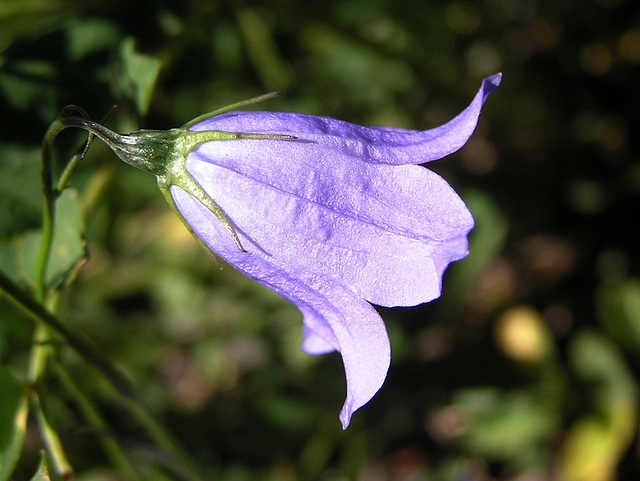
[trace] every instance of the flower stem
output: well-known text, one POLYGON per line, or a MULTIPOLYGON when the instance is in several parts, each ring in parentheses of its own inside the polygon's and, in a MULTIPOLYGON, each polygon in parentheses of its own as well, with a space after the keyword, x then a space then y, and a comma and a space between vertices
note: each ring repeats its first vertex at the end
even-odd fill
POLYGON ((91 401, 71 378, 65 368, 59 363, 55 363, 53 366, 57 377, 70 396, 77 405, 87 423, 98 432, 100 443, 112 462, 124 475, 125 479, 138 480, 142 478, 131 463, 116 440, 111 437, 109 433, 105 432, 107 428, 106 423, 98 410, 91 401))
MULTIPOLYGON (((196 467, 189 457, 172 437, 153 417, 134 395, 129 383, 120 372, 103 359, 81 338, 73 334, 53 315, 27 293, 17 286, 0 271, 0 291, 4 291, 14 302, 39 322, 34 338, 34 348, 32 349, 29 368, 29 378, 34 388, 33 400, 39 423, 49 449, 60 449, 60 459, 65 459, 58 441, 56 441, 55 432, 51 427, 41 409, 36 382, 41 376, 52 349, 49 336, 52 329, 62 336, 67 344, 71 347, 86 361, 92 364, 104 374, 122 397, 122 401, 128 410, 132 412, 157 445, 187 469, 182 471, 182 477, 188 480, 199 480, 196 467)), ((64 462, 59 462, 55 465, 64 467, 64 462)))
POLYGON ((281 95, 283 92, 271 92, 253 98, 235 103, 218 109, 214 111, 200 116, 194 119, 182 126, 183 129, 188 129, 192 126, 206 119, 217 115, 249 106, 261 102, 266 101, 281 95))
POLYGON ((74 477, 74 471, 67 459, 59 437, 55 429, 49 424, 48 420, 43 411, 38 393, 32 395, 32 401, 38 425, 49 455, 53 463, 56 473, 64 480, 68 480, 74 477))
POLYGON ((167 464, 175 471, 186 481, 202 481, 203 479, 199 473, 199 469, 190 457, 168 431, 159 423, 155 419, 146 406, 143 405, 134 398, 128 397, 123 398, 125 407, 135 416, 138 421, 145 429, 157 447, 161 449, 169 458, 170 463, 167 464))
POLYGON ((74 472, 67 458, 57 432, 51 425, 48 420, 43 409, 39 388, 40 382, 46 370, 47 362, 53 351, 52 350, 50 332, 46 325, 38 325, 35 330, 29 362, 29 373, 28 377, 29 383, 32 387, 30 398, 42 438, 53 463, 55 471, 64 479, 72 479, 74 472))
MULTIPOLYGON (((129 397, 134 396, 128 380, 108 362, 104 359, 82 338, 76 335, 71 331, 56 317, 47 310, 29 294, 16 285, 0 271, 0 290, 5 292, 13 301, 40 324, 53 330, 63 337, 65 342, 73 349, 87 362, 91 364, 104 374, 115 388, 123 395, 129 397)), ((40 342, 36 340, 34 347, 42 347, 40 342)))
MULTIPOLYGON (((33 302, 33 306, 37 306, 44 312, 50 312, 44 307, 47 300, 47 271, 52 247, 55 221, 55 203, 58 195, 53 185, 53 146, 55 138, 65 127, 58 120, 51 124, 44 137, 42 152, 41 175, 44 202, 42 231, 36 264, 35 278, 36 298, 33 302)), ((74 474, 73 469, 68 461, 61 442, 56 430, 52 427, 43 411, 38 385, 46 369, 48 359, 51 354, 50 337, 49 327, 45 324, 39 324, 35 329, 29 362, 29 381, 32 387, 31 399, 39 429, 44 443, 54 465, 54 469, 62 479, 71 479, 74 474)), ((22 294, 18 290, 14 293, 22 294)))
POLYGON ((88 139, 82 152, 73 156, 67 164, 64 170, 61 175, 56 188, 56 194, 61 193, 65 189, 68 180, 77 163, 85 157, 92 143, 94 136, 92 133, 89 133, 88 139))
POLYGON ((60 132, 66 128, 58 119, 51 124, 44 137, 42 151, 41 175, 44 203, 42 232, 36 265, 36 272, 35 276, 36 294, 38 301, 44 302, 46 296, 47 274, 47 269, 52 245, 55 219, 55 202, 57 197, 57 193, 53 185, 53 175, 52 171, 53 157, 53 146, 55 138, 60 132))

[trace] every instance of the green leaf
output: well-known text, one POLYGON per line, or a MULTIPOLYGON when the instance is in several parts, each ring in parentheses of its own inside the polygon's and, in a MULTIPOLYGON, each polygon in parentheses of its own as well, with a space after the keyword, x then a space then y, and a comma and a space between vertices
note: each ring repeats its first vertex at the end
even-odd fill
POLYGON ((56 209, 56 221, 49 268, 47 274, 47 283, 52 284, 58 284, 67 280, 74 274, 77 268, 86 259, 86 246, 84 238, 84 212, 78 192, 74 189, 68 187, 58 199, 56 209))
POLYGON ((503 392, 494 388, 477 388, 458 392, 456 405, 469 415, 469 425, 461 440, 462 444, 472 452, 479 453, 490 459, 514 460, 526 464, 539 455, 539 451, 546 441, 551 437, 559 422, 559 414, 531 393, 524 391, 503 392))
POLYGON ((2 26, 0 30, 0 52, 10 47, 16 39, 23 38, 44 31, 61 22, 71 14, 69 2, 58 0, 1 0, 0 5, 0 22, 2 26))
POLYGON ((102 19, 90 19, 85 18, 71 23, 66 32, 68 43, 68 57, 74 61, 78 61, 93 53, 110 48, 117 43, 119 33, 117 27, 109 21, 102 19))
POLYGON ((59 73, 55 64, 47 60, 0 59, 4 61, 4 68, 0 69, 0 96, 16 111, 35 113, 37 118, 44 119, 53 119, 59 110, 56 98, 58 92, 55 86, 59 73))
POLYGON ((46 457, 46 452, 42 451, 40 464, 37 471, 31 479, 31 481, 51 481, 48 468, 46 457))
POLYGON ((620 343, 637 354, 640 353, 640 282, 636 279, 627 279, 622 282, 604 286, 600 289, 598 297, 598 310, 600 321, 612 336, 620 343))
POLYGON ((122 86, 130 97, 134 99, 139 113, 145 115, 148 111, 156 81, 160 71, 161 65, 160 61, 154 57, 139 53, 135 49, 135 43, 132 38, 128 38, 122 43, 120 52, 122 60, 124 78, 127 84, 122 86))
MULTIPOLYGON (((75 273, 78 267, 86 257, 86 246, 84 240, 84 217, 79 195, 75 189, 66 188, 56 203, 56 220, 49 264, 47 272, 47 285, 52 286, 59 285, 69 280, 75 273)), ((21 264, 28 279, 32 283, 35 276, 35 268, 41 233, 37 231, 29 234, 23 239, 22 249, 23 260, 21 264)))
POLYGON ((573 370, 588 388, 588 399, 592 404, 592 411, 573 423, 566 436, 559 457, 559 479, 570 481, 601 481, 615 478, 616 467, 631 443, 637 430, 638 408, 638 389, 634 379, 616 345, 594 332, 584 331, 576 334, 570 347, 570 354, 573 370))
POLYGON ((249 59, 260 76, 264 85, 269 90, 286 90, 293 80, 293 71, 290 65, 286 63, 280 54, 271 30, 264 20, 264 13, 248 8, 237 11, 237 20, 245 42, 249 59))
POLYGON ((338 90, 345 93, 345 100, 356 106, 379 106, 387 104, 399 93, 405 93, 415 86, 417 79, 408 64, 400 59, 384 55, 380 49, 354 41, 331 26, 317 24, 306 29, 301 42, 310 53, 309 58, 319 78, 317 83, 325 83, 338 86, 338 90))
MULTIPOLYGON (((84 232, 84 215, 82 205, 78 193, 75 189, 69 188, 62 193, 56 204, 56 220, 49 267, 47 274, 47 284, 52 285, 58 285, 70 279, 86 256, 86 248, 83 236, 84 232)), ((0 232, 15 234, 0 236, 0 269, 14 281, 23 284, 34 285, 35 269, 41 235, 41 231, 31 228, 32 221, 25 221, 11 225, 13 217, 27 211, 26 204, 16 199, 16 202, 3 204, 0 201, 0 209, 3 205, 7 212, 12 213, 6 222, 2 219, 3 223, 0 232)), ((39 193, 39 188, 34 191, 39 193)))
POLYGON ((9 479, 22 451, 25 437, 28 408, 27 390, 24 384, 20 382, 4 368, 0 367, 0 481, 4 481, 9 479))
POLYGON ((25 148, 5 144, 0 146, 4 156, 0 164, 0 269, 14 281, 22 283, 29 283, 33 277, 28 275, 23 264, 25 257, 24 252, 27 239, 39 230, 42 220, 42 206, 43 198, 40 185, 40 152, 38 148, 25 148))
POLYGON ((614 408, 621 401, 625 401, 635 406, 638 388, 634 379, 618 346, 605 337, 589 331, 582 331, 574 335, 570 350, 572 368, 585 384, 590 388, 591 396, 597 410, 602 414, 613 414, 614 408))
POLYGON ((2 159, 0 163, 0 242, 19 233, 39 227, 41 223, 42 197, 40 183, 40 149, 4 144, 0 144, 0 149, 2 153, 2 159))

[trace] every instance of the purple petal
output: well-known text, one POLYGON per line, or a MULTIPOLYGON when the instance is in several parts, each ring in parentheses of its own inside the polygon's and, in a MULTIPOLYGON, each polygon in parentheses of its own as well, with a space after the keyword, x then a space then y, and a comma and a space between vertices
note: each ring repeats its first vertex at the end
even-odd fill
POLYGON ((324 144, 286 141, 239 140, 230 142, 211 142, 203 145, 189 155, 186 168, 243 233, 260 249, 290 271, 307 271, 340 279, 362 298, 381 306, 407 306, 427 302, 439 296, 441 274, 447 264, 467 255, 466 235, 474 224, 471 214, 454 190, 438 175, 422 167, 369 164, 324 144))
POLYGON ((295 113, 271 112, 233 112, 211 117, 193 126, 192 130, 205 130, 209 129, 236 132, 249 132, 291 134, 311 142, 320 142, 344 153, 355 156, 367 162, 390 164, 421 164, 439 159, 460 149, 470 137, 475 129, 484 101, 501 83, 501 73, 485 78, 480 89, 471 103, 463 112, 446 124, 430 130, 420 131, 376 127, 370 128, 357 125, 327 117, 320 117, 295 113))
MULTIPOLYGON (((370 400, 384 382, 390 361, 389 341, 383 321, 372 306, 335 280, 309 272, 300 271, 292 273, 280 267, 274 259, 250 243, 246 244, 248 252, 241 252, 237 247, 222 224, 205 208, 181 189, 173 187, 171 193, 178 209, 200 238, 209 246, 215 246, 216 253, 237 269, 295 303, 303 313, 309 351, 313 353, 327 352, 335 348, 341 352, 347 379, 347 398, 340 416, 344 429, 348 425, 353 412, 370 400)), ((241 241, 249 240, 241 234, 241 241)))
POLYGON ((315 355, 325 354, 336 350, 337 341, 334 343, 330 343, 320 336, 315 333, 312 329, 305 326, 303 331, 304 339, 302 347, 307 353, 315 355))

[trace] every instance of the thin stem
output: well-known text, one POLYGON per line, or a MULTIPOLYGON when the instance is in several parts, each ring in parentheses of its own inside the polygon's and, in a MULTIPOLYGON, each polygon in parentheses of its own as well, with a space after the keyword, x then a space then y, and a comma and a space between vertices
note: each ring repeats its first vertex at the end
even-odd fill
POLYGON ((200 116, 194 119, 182 126, 183 129, 188 129, 192 126, 208 118, 227 112, 235 110, 274 98, 280 96, 283 92, 272 92, 238 102, 218 109, 214 111, 200 116))
MULTIPOLYGON (((137 419, 145 429, 156 445, 174 461, 178 463, 178 470, 183 478, 188 481, 202 481, 201 477, 198 473, 197 467, 186 452, 180 446, 170 433, 159 423, 156 420, 146 407, 132 398, 124 398, 123 400, 126 407, 137 419)), ((172 465, 174 469, 177 467, 172 465)))
MULTIPOLYGON (((58 195, 53 185, 53 147, 56 136, 66 127, 57 120, 51 124, 44 137, 42 153, 41 176, 44 202, 42 232, 36 264, 35 283, 37 300, 32 302, 46 313, 44 306, 47 296, 47 272, 53 241, 55 221, 55 205, 58 195)), ((61 442, 56 431, 50 424, 43 411, 38 388, 38 384, 45 372, 48 358, 51 354, 50 337, 49 329, 46 324, 39 324, 35 329, 29 364, 29 379, 33 389, 31 396, 36 418, 43 441, 54 465, 55 471, 64 479, 71 479, 74 474, 73 469, 68 461, 61 442)))
POLYGON ((55 221, 55 203, 57 195, 53 185, 53 175, 52 171, 53 157, 53 147, 55 138, 63 129, 68 128, 59 121, 61 120, 57 120, 51 124, 47 131, 43 140, 41 173, 44 201, 43 221, 42 232, 36 265, 36 274, 35 278, 37 299, 41 302, 44 302, 46 293, 47 275, 47 270, 52 244, 55 221))
POLYGON ((46 371, 47 362, 52 353, 51 338, 49 330, 46 325, 38 325, 34 334, 33 343, 30 355, 29 364, 29 381, 32 388, 30 396, 33 406, 33 408, 42 438, 53 463, 55 471, 64 479, 71 479, 74 474, 73 470, 67 458, 63 447, 57 432, 50 424, 44 411, 40 397, 39 386, 41 379, 46 371))
POLYGON ((79 107, 69 106, 64 109, 56 120, 49 127, 43 139, 41 163, 41 174, 44 202, 42 232, 36 265, 35 283, 36 287, 36 297, 43 304, 45 300, 47 287, 47 272, 53 239, 55 223, 55 202, 66 185, 68 178, 79 160, 84 157, 94 137, 90 134, 83 153, 79 156, 74 156, 66 167, 56 188, 53 182, 53 150, 55 140, 58 134, 70 126, 63 121, 67 117, 72 116, 82 117, 88 119, 87 113, 79 107))
MULTIPOLYGON (((102 372, 121 395, 125 405, 136 417, 159 447, 188 469, 188 473, 183 473, 183 478, 191 480, 200 480, 195 465, 172 437, 153 417, 143 405, 134 396, 127 380, 107 362, 100 357, 82 338, 76 336, 71 332, 54 316, 28 294, 17 286, 0 271, 0 291, 4 291, 14 302, 40 323, 34 337, 38 349, 33 348, 30 365, 30 379, 32 383, 40 377, 51 347, 50 339, 48 335, 49 328, 54 330, 64 338, 66 343, 71 347, 86 361, 92 364, 102 372)), ((47 443, 48 448, 56 450, 58 445, 51 435, 55 433, 51 428, 41 410, 39 399, 35 391, 33 397, 38 416, 38 420, 43 430, 43 436, 47 439, 52 438, 47 443)))
POLYGON ((37 326, 33 336, 33 347, 30 354, 29 363, 29 368, 28 377, 30 384, 35 385, 43 374, 49 354, 48 344, 50 340, 49 331, 45 325, 41 324, 37 326))
POLYGON ((124 474, 126 479, 142 479, 140 475, 132 465, 120 446, 113 437, 106 433, 107 425, 97 408, 72 379, 61 364, 55 362, 54 369, 57 377, 63 386, 77 405, 87 423, 98 432, 101 445, 115 466, 124 474))
MULTIPOLYGON (((78 162, 85 158, 92 144, 94 137, 94 133, 86 129, 89 134, 84 148, 82 152, 73 156, 67 164, 61 175, 56 188, 56 193, 59 194, 65 189, 70 176, 78 162)), ((86 111, 78 106, 71 105, 64 108, 59 117, 65 127, 76 126, 64 121, 70 117, 79 117, 90 122, 90 118, 86 111)), ((112 114, 116 107, 117 106, 113 106, 101 122, 104 122, 112 114)))
POLYGON ((60 477, 64 480, 68 480, 74 477, 74 471, 67 459, 60 440, 54 428, 49 424, 48 420, 43 411, 39 396, 33 393, 32 400, 34 406, 34 410, 38 424, 48 452, 54 465, 55 470, 60 477))
MULTIPOLYGON (((0 290, 4 291, 12 300, 39 323, 53 330, 63 337, 65 342, 73 349, 87 362, 91 364, 103 373, 115 388, 123 395, 127 397, 133 397, 133 392, 127 379, 109 363, 105 360, 82 338, 76 335, 71 331, 58 319, 26 292, 16 285, 0 271, 0 290)), ((36 345, 42 345, 39 341, 36 345)))
POLYGON ((77 164, 80 160, 84 159, 92 143, 94 136, 92 133, 89 133, 88 139, 82 152, 73 156, 68 163, 65 168, 61 175, 56 188, 56 194, 61 193, 65 188, 67 184, 69 178, 72 172, 77 164))

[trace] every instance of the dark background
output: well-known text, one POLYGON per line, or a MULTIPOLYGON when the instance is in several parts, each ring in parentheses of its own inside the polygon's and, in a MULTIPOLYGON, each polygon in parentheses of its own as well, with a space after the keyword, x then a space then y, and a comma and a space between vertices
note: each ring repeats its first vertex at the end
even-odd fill
MULTIPOLYGON (((556 479, 598 481, 639 477, 637 431, 640 336, 640 262, 636 236, 640 190, 639 135, 640 10, 635 0, 562 1, 508 0, 459 1, 385 0, 225 2, 198 0, 125 2, 0 0, 0 163, 19 177, 24 198, 17 208, 3 192, 1 235, 6 242, 39 225, 38 150, 46 128, 65 104, 79 104, 98 120, 119 104, 106 123, 116 131, 177 127, 206 112, 275 89, 285 94, 257 108, 327 115, 356 123, 427 129, 449 120, 467 105, 486 76, 503 71, 503 85, 488 99, 475 134, 460 152, 430 165, 456 188, 476 217, 470 256, 447 270, 442 299, 411 309, 380 309, 391 335, 393 360, 385 386, 342 433, 337 416, 344 399, 345 379, 338 354, 312 358, 300 350, 302 318, 293 306, 224 265, 220 271, 167 207, 152 177, 122 164, 98 141, 70 179, 83 200, 89 258, 61 299, 58 316, 132 379, 140 403, 169 431, 207 480, 537 480, 556 479)), ((52 375, 46 393, 69 458, 83 480, 120 479, 99 444, 106 436, 115 440, 149 479, 185 479, 184 464, 168 457, 137 416, 94 370, 65 349, 58 359, 106 418, 106 430, 90 428, 76 401, 52 375)), ((20 372, 30 346, 33 324, 4 299, 0 299, 0 361, 20 372)), ((32 425, 15 479, 28 479, 35 469, 40 443, 32 425)), ((79 133, 63 133, 57 143, 60 166, 84 141, 79 133)))

